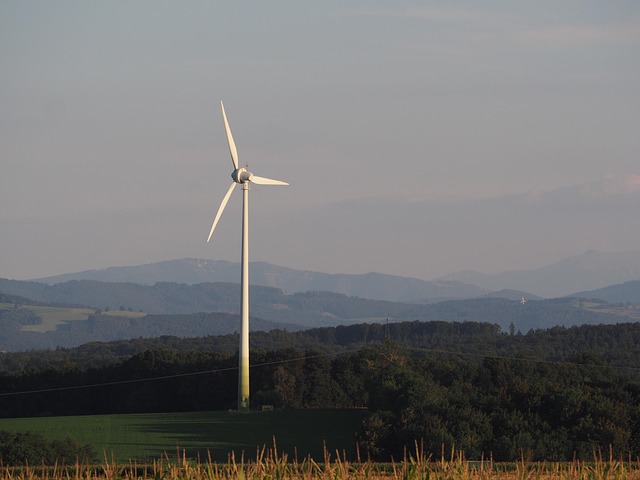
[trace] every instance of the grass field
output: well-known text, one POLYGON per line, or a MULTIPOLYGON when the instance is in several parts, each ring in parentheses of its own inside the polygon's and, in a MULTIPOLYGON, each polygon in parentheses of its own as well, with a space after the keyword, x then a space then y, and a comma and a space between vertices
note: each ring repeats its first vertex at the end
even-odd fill
MULTIPOLYGON (((21 330, 25 331, 38 332, 42 333, 56 330, 57 325, 70 321, 86 321, 89 315, 95 313, 95 309, 88 308, 55 307, 45 306, 21 305, 19 308, 33 311, 43 322, 36 325, 24 325, 21 330)), ((102 313, 106 315, 131 317, 135 318, 145 316, 147 313, 115 310, 102 313)), ((14 304, 0 304, 0 307, 5 309, 14 308, 14 304)))
POLYGON ((134 480, 228 480, 267 479, 346 480, 351 479, 374 480, 452 479, 465 480, 640 480, 640 463, 634 459, 619 460, 596 453, 593 461, 553 463, 523 461, 503 464, 486 459, 482 462, 465 460, 461 452, 444 452, 441 459, 427 458, 418 449, 393 463, 380 464, 354 458, 353 433, 366 413, 362 410, 308 410, 241 414, 228 412, 205 412, 34 418, 24 419, 0 419, 0 430, 37 432, 50 440, 71 435, 84 444, 91 443, 101 456, 95 464, 15 467, 0 464, 0 480, 68 480, 72 479, 101 480, 127 479, 134 480), (273 447, 274 435, 277 443, 277 453, 273 447))
POLYGON ((243 413, 229 412, 194 412, 178 413, 54 417, 14 419, 0 419, 0 430, 15 432, 29 431, 42 434, 48 440, 59 439, 71 436, 82 444, 90 444, 101 458, 105 452, 119 462, 127 462, 131 459, 144 460, 161 456, 164 452, 175 456, 177 449, 185 450, 188 457, 197 458, 198 452, 204 460, 208 450, 214 460, 226 461, 230 452, 234 451, 238 456, 243 450, 247 459, 255 455, 258 447, 272 447, 275 436, 279 451, 287 453, 290 458, 311 456, 319 459, 323 458, 324 446, 330 451, 345 451, 349 457, 354 453, 354 434, 366 414, 366 410, 350 409, 334 410, 307 410, 243 413))

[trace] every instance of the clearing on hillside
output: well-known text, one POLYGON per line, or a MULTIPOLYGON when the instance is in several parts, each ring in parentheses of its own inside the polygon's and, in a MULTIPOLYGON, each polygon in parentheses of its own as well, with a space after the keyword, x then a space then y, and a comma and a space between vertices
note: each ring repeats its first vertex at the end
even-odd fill
MULTIPOLYGON (((90 308, 58 307, 47 306, 21 305, 17 308, 31 311, 43 321, 39 324, 27 325, 23 325, 21 331, 37 332, 42 333, 53 331, 61 324, 72 321, 86 321, 90 315, 95 313, 96 309, 90 308)), ((101 312, 106 315, 117 316, 123 316, 133 318, 143 317, 147 313, 122 310, 110 311, 101 312)), ((15 305, 5 304, 0 304, 0 308, 9 309, 14 309, 15 305)))

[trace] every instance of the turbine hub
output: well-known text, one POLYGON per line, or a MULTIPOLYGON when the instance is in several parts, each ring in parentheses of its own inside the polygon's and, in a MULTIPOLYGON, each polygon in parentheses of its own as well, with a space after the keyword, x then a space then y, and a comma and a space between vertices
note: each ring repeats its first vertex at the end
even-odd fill
POLYGON ((237 183, 242 184, 250 181, 253 174, 246 169, 245 167, 243 167, 236 169, 231 175, 232 179, 237 183))

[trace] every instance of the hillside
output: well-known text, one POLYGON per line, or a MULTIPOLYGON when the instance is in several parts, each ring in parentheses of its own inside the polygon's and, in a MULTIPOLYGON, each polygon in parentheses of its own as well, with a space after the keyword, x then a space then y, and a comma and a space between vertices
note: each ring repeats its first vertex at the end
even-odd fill
POLYGON ((579 292, 572 295, 573 297, 580 298, 594 298, 603 300, 609 303, 618 304, 627 303, 640 304, 640 280, 637 280, 609 286, 601 289, 579 292))
MULTIPOLYGON (((577 458, 593 459, 593 452, 610 448, 615 459, 637 454, 640 437, 638 431, 640 391, 637 384, 639 354, 640 324, 600 325, 530 331, 523 335, 500 332, 496 325, 467 322, 407 322, 384 324, 363 324, 293 333, 280 331, 252 336, 252 405, 256 411, 267 405, 278 411, 314 411, 325 408, 347 408, 362 419, 357 431, 361 450, 382 460, 402 458, 404 447, 412 448, 423 439, 427 454, 441 455, 441 449, 463 451, 471 458, 515 461, 525 453, 533 460, 570 461, 577 458)), ((232 338, 179 339, 170 337, 87 346, 80 349, 0 355, 0 360, 13 366, 0 372, 0 393, 3 399, 2 417, 27 417, 168 412, 228 411, 237 401, 237 350, 217 348, 232 338), (111 359, 99 365, 95 360, 110 353, 111 359)), ((174 431, 175 422, 196 431, 218 429, 216 425, 201 426, 178 420, 154 427, 154 431, 174 431)))
MULTIPOLYGON (((379 300, 400 301, 398 302, 428 301, 436 299, 475 297, 487 292, 481 288, 456 281, 444 281, 432 282, 411 278, 372 272, 360 275, 332 274, 291 269, 262 262, 250 262, 250 285, 276 288, 288 293, 296 293, 310 291, 329 291, 351 296, 379 300)), ((144 285, 151 285, 161 282, 173 282, 191 285, 201 283, 240 283, 240 265, 236 263, 190 258, 186 259, 166 261, 137 266, 114 267, 98 270, 92 270, 37 279, 35 281, 50 284, 64 283, 73 280, 91 280, 120 283, 134 283, 144 285)))
MULTIPOLYGON (((97 311, 83 310, 85 318, 58 319, 53 328, 45 329, 36 326, 43 321, 37 309, 28 305, 7 304, 0 312, 0 349, 13 351, 22 349, 80 345, 87 342, 171 335, 186 337, 232 333, 238 330, 239 289, 234 284, 214 283, 192 285, 163 283, 150 286, 90 281, 72 281, 54 285, 4 280, 0 280, 0 291, 41 302, 90 306, 97 311), (108 306, 112 310, 132 311, 128 316, 103 315, 108 306)), ((330 292, 310 292, 287 295, 275 288, 253 287, 251 302, 251 324, 253 330, 286 329, 290 330, 371 322, 414 320, 471 321, 497 324, 504 331, 511 330, 525 332, 533 329, 590 324, 608 324, 639 320, 635 309, 613 308, 605 304, 589 303, 569 298, 537 301, 531 299, 524 305, 517 299, 493 298, 489 297, 464 300, 453 300, 423 305, 363 299, 330 292)))
MULTIPOLYGON (((640 349, 635 348, 640 342, 640 323, 623 323, 608 325, 586 325, 533 330, 520 334, 501 331, 495 324, 471 322, 412 321, 408 322, 368 323, 294 331, 278 330, 253 332, 250 338, 252 350, 264 352, 285 349, 311 350, 330 354, 346 352, 368 345, 383 344, 387 339, 407 348, 418 348, 448 358, 451 353, 480 362, 484 356, 520 357, 548 361, 564 361, 580 357, 587 353, 595 360, 617 367, 629 367, 627 373, 639 377, 640 371, 634 365, 640 365, 640 349)), ((0 354, 0 373, 18 373, 30 370, 71 367, 94 368, 116 364, 148 351, 171 351, 176 354, 193 355, 210 352, 234 355, 238 347, 238 334, 202 336, 186 338, 168 335, 154 338, 135 337, 131 339, 85 344, 79 346, 45 351, 7 352, 0 354)))
MULTIPOLYGON (((186 315, 160 315, 126 316, 99 314, 88 314, 85 319, 70 319, 59 323, 54 329, 42 331, 34 327, 41 321, 28 305, 16 310, 4 310, 0 307, 0 351, 7 352, 25 351, 35 349, 55 349, 61 347, 74 347, 91 342, 107 342, 125 339, 144 338, 158 338, 164 336, 174 336, 183 338, 213 335, 228 335, 238 331, 240 324, 239 315, 219 313, 202 313, 186 315)), ((287 324, 251 317, 251 330, 259 330, 266 331, 285 328, 294 331, 303 327, 292 324, 287 324)))
MULTIPOLYGON (((504 290, 516 290, 524 293, 525 297, 553 298, 601 288, 611 285, 640 279, 640 252, 607 252, 589 251, 582 254, 567 258, 554 264, 527 270, 515 270, 491 274, 469 271, 454 273, 429 281, 374 272, 360 275, 334 274, 291 269, 263 262, 251 262, 250 267, 250 283, 254 285, 277 288, 287 293, 297 293, 309 291, 329 291, 355 297, 411 303, 426 303, 446 299, 472 298, 504 290)), ((190 284, 219 282, 226 283, 239 283, 240 264, 228 262, 188 258, 134 266, 113 267, 41 278, 35 281, 51 284, 63 283, 72 280, 83 280, 150 285, 160 282, 172 282, 190 284)))
POLYGON ((456 281, 472 284, 490 291, 499 290, 507 288, 524 291, 543 297, 549 298, 570 295, 580 291, 593 290, 611 285, 640 279, 640 252, 605 252, 589 251, 580 255, 570 257, 554 264, 534 269, 509 271, 493 274, 486 274, 470 271, 455 273, 441 277, 435 281, 456 281))

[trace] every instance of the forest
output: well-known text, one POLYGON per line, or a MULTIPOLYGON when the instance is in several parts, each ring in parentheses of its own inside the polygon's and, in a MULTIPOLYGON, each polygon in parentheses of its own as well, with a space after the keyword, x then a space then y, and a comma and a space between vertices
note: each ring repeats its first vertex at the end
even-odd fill
MULTIPOLYGON (((523 334, 502 331, 497 325, 468 322, 405 322, 316 329, 303 332, 276 331, 252 334, 252 408, 259 409, 266 404, 278 409, 323 408, 367 408, 370 414, 356 435, 361 448, 377 460, 401 457, 403 448, 423 440, 426 449, 439 457, 442 447, 463 450, 467 458, 491 457, 497 460, 515 460, 524 455, 533 460, 591 459, 595 448, 612 449, 616 455, 640 455, 640 372, 637 346, 640 341, 640 324, 625 324, 533 330, 523 334)), ((0 401, 4 417, 182 411, 223 410, 235 408, 237 383, 237 335, 196 339, 161 338, 90 345, 75 349, 0 354, 0 401)))

